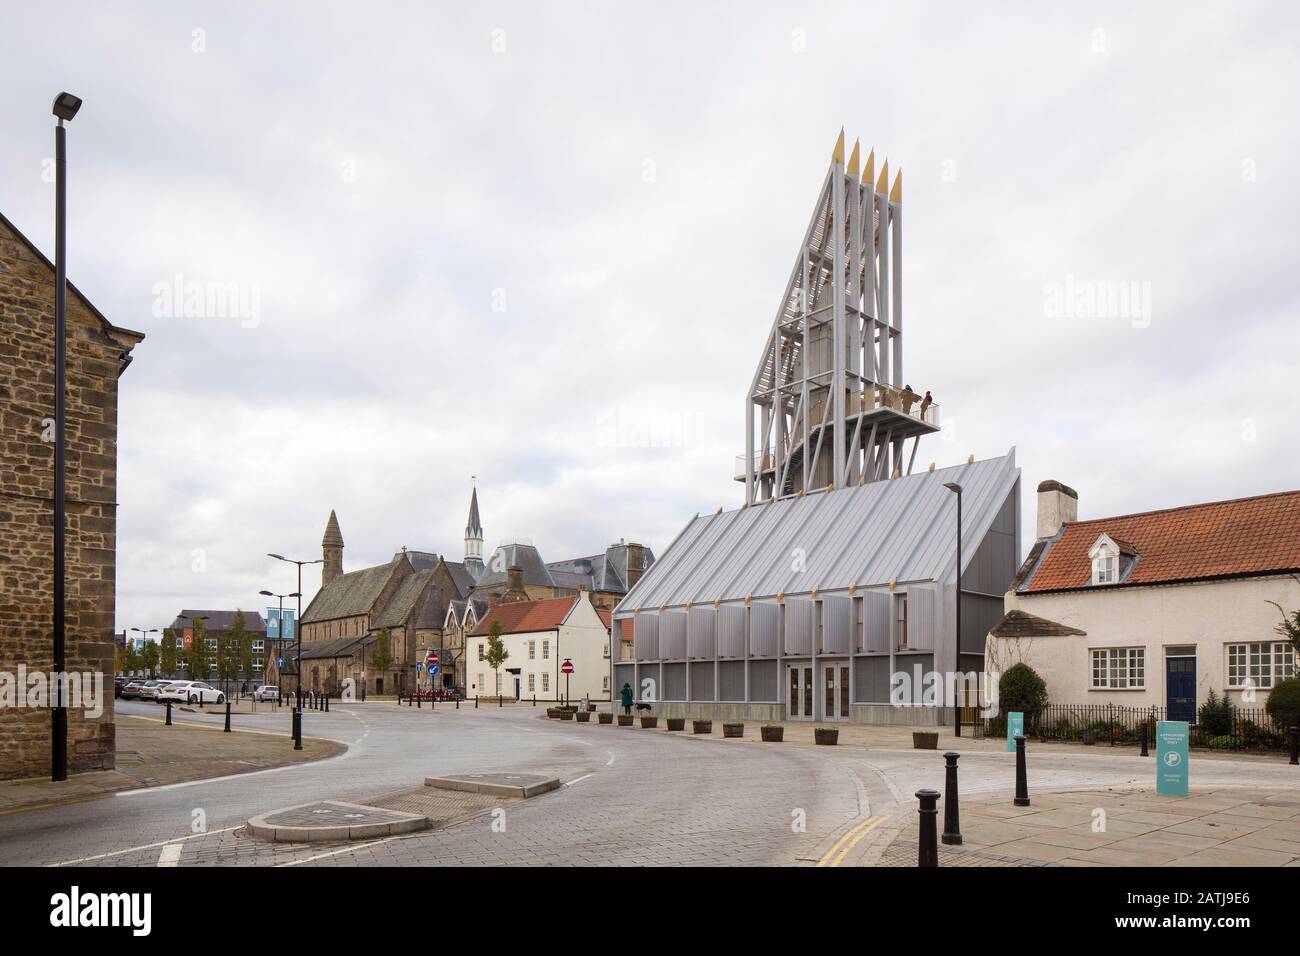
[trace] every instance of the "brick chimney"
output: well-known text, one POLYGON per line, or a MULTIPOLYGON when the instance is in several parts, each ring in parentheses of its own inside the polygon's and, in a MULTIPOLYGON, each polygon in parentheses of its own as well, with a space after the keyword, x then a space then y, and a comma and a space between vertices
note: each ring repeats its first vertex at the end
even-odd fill
POLYGON ((516 565, 510 565, 507 569, 507 586, 502 598, 503 603, 529 600, 524 584, 522 567, 516 565))
POLYGON ((1045 480, 1037 487, 1037 537, 1041 539, 1054 537, 1065 523, 1078 521, 1078 493, 1073 489, 1055 480, 1045 480))

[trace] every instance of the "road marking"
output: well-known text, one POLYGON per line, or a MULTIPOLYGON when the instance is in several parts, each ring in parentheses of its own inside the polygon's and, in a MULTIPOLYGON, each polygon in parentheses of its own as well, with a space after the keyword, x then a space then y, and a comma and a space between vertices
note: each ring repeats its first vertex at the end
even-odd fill
POLYGON ((114 792, 113 797, 129 797, 144 794, 149 794, 200 785, 227 781, 295 769, 332 760, 341 760, 350 750, 340 755, 320 761, 308 761, 242 773, 175 783, 146 788, 139 788, 114 792))
POLYGON ((605 766, 611 766, 615 761, 615 756, 613 752, 607 751, 610 759, 606 762, 605 766))
POLYGON ((342 854, 355 852, 362 849, 379 845, 401 838, 401 834, 390 837, 315 855, 298 860, 277 864, 277 867, 287 867, 322 859, 342 854))
POLYGON ((820 859, 816 864, 818 868, 829 865, 833 867, 839 864, 850 849, 868 832, 884 821, 885 817, 869 817, 856 825, 841 836, 836 842, 820 859), (847 842, 856 836, 852 843, 847 842))
POLYGON ((574 785, 592 776, 593 776, 591 772, 568 782, 564 784, 565 787, 569 787, 574 785))
POLYGON ((179 864, 183 848, 183 843, 169 843, 163 847, 158 860, 157 867, 177 867, 179 864))
POLYGON ((178 840, 174 838, 111 852, 47 864, 50 867, 57 867, 95 861, 149 849, 162 847, 168 844, 183 842, 189 840, 232 831, 240 828, 243 824, 184 837, 178 840))

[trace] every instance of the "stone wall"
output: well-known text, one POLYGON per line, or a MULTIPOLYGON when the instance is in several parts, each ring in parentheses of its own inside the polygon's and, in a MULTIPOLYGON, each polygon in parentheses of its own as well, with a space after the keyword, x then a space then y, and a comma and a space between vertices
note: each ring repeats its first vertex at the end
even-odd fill
MULTIPOLYGON (((0 218, 0 455, 5 463, 0 480, 0 671, 16 676, 19 665, 48 674, 52 667, 53 561, 54 271, 5 220, 0 218)), ((110 326, 70 289, 67 297, 68 343, 66 458, 67 466, 66 643, 68 672, 100 672, 104 678, 103 714, 93 719, 79 710, 69 710, 69 770, 75 772, 115 766, 113 703, 117 474, 117 382, 124 356, 143 336, 110 326)), ((50 709, 0 707, 0 778, 40 776, 50 773, 50 709)))

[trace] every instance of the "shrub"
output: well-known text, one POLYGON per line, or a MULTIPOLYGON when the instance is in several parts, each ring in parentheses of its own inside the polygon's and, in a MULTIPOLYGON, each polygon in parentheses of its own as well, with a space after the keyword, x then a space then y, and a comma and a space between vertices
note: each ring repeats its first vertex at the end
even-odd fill
POLYGON ((1266 711, 1283 733, 1288 733, 1291 726, 1300 726, 1300 677, 1294 677, 1278 682, 1271 691, 1266 704, 1266 711))
POLYGON ((1210 737, 1233 736, 1233 722, 1232 705, 1226 693, 1220 699, 1212 688, 1205 702, 1199 709, 1197 715, 1197 723, 1204 733, 1210 737))
POLYGON ((1002 713, 1017 711, 1024 714, 1027 727, 1036 724, 1039 716, 1048 704, 1048 695, 1045 681, 1028 665, 1020 662, 1008 669, 999 679, 999 706, 1002 713))
POLYGON ((1220 735, 1209 738, 1206 742, 1207 747, 1215 749, 1236 749, 1238 745, 1238 739, 1231 735, 1220 735))

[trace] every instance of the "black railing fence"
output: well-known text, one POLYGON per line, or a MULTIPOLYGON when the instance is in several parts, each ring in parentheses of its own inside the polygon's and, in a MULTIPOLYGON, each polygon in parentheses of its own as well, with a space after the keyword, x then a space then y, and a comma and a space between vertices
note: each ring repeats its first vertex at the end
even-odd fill
MULTIPOLYGON (((1148 741, 1151 748, 1155 746, 1155 723, 1166 719, 1166 708, 1097 704, 1050 704, 1037 714, 1025 713, 1025 734, 1030 740, 1069 741, 1095 745, 1132 746, 1140 745, 1143 722, 1148 723, 1148 741)), ((1240 708, 1234 707, 1201 708, 1189 731, 1189 746, 1217 750, 1265 751, 1286 752, 1289 747, 1289 731, 1271 718, 1263 708, 1240 708)), ((974 737, 1004 737, 1006 733, 1006 711, 1001 711, 996 716, 986 717, 977 712, 974 723, 974 737)))

